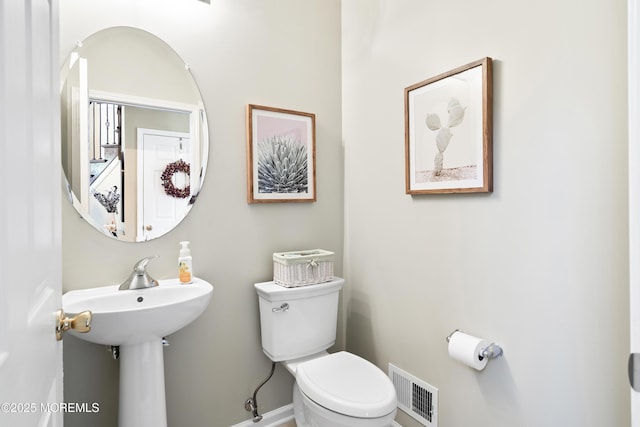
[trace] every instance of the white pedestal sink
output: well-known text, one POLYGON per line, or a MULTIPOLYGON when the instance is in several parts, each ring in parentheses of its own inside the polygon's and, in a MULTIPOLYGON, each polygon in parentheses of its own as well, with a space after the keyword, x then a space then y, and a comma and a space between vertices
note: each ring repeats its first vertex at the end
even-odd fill
POLYGON ((159 280, 159 286, 135 290, 119 290, 118 285, 71 291, 62 296, 63 311, 69 316, 89 309, 92 313, 91 331, 82 334, 69 331, 79 338, 93 343, 120 347, 119 427, 167 427, 162 338, 182 328, 200 316, 210 302, 213 286, 205 281, 195 277, 192 284, 180 285, 178 279, 159 280))

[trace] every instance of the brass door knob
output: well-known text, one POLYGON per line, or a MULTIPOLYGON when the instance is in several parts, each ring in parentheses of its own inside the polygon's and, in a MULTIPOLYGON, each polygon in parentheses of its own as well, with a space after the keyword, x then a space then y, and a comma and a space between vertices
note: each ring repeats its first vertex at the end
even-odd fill
POLYGON ((152 225, 147 225, 144 227, 146 231, 151 231, 153 229, 152 225))
POLYGON ((70 329, 77 331, 75 332, 86 333, 91 330, 92 311, 84 311, 70 318, 66 316, 63 310, 59 310, 57 314, 55 332, 57 341, 62 340, 64 332, 70 329))

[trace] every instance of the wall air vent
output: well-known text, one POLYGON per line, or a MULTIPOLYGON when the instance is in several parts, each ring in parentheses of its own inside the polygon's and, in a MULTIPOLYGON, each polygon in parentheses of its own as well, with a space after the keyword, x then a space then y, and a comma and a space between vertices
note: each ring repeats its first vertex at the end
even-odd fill
POLYGON ((413 376, 390 363, 389 366, 388 374, 396 390, 398 401, 398 408, 402 410, 412 417, 426 426, 433 427, 437 427, 438 389, 413 376))

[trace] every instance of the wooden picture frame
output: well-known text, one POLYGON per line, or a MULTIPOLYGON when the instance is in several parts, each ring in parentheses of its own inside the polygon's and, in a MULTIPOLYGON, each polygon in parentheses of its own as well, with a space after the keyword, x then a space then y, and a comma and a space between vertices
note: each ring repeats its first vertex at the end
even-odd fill
POLYGON ((247 108, 247 203, 310 202, 316 202, 315 127, 315 114, 264 106, 249 104, 247 108))
POLYGON ((493 192, 492 163, 492 123, 493 119, 492 104, 492 58, 486 57, 407 87, 404 92, 405 110, 405 153, 406 193, 412 195, 427 194, 493 192))

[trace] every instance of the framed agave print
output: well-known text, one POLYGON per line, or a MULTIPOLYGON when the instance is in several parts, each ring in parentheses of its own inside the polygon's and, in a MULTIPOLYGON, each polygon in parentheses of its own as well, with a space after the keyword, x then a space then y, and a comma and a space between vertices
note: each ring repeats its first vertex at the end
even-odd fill
POLYGON ((250 104, 247 107, 247 164, 248 182, 247 191, 248 203, 303 202, 316 202, 315 155, 315 114, 250 104))
POLYGON ((492 166, 492 59, 487 57, 415 84, 405 89, 405 148, 406 194, 431 194, 489 192, 493 191, 492 166))

